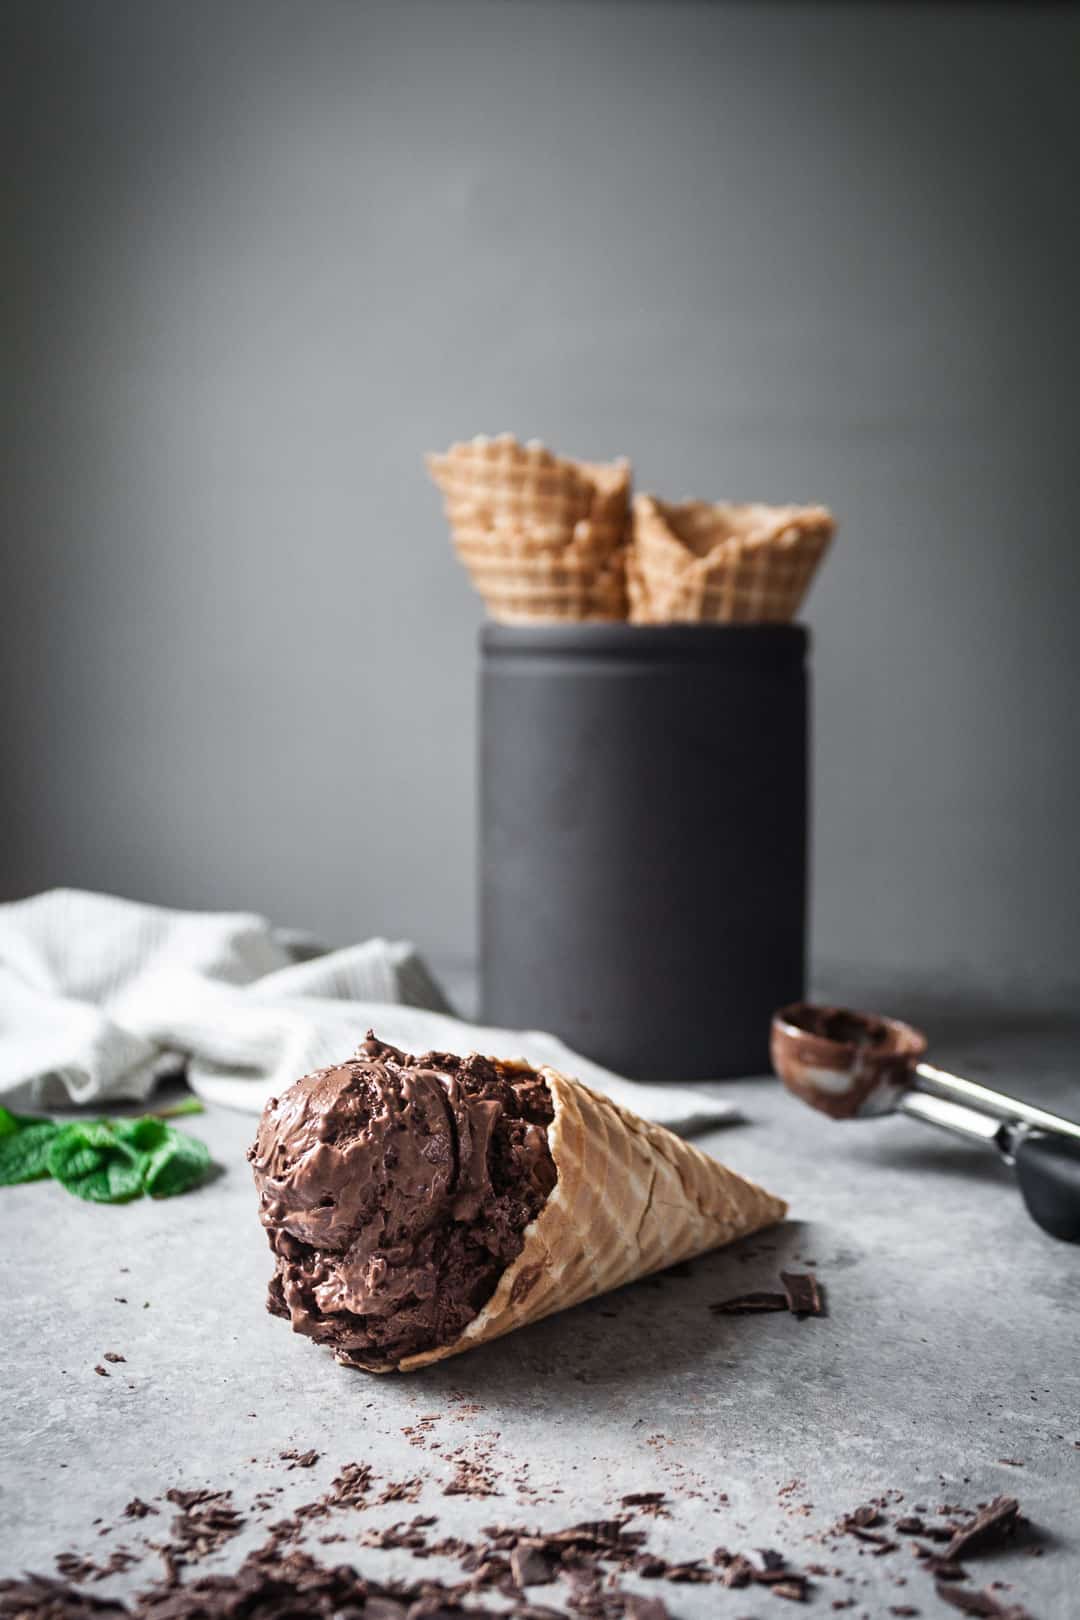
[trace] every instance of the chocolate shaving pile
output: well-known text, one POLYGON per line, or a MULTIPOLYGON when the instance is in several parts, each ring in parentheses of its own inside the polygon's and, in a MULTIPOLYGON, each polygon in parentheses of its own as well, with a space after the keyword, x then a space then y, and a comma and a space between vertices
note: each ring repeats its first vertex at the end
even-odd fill
MULTIPOLYGON (((645 1530, 631 1527, 633 1518, 669 1516, 669 1496, 662 1490, 643 1490, 622 1496, 621 1513, 547 1532, 519 1525, 490 1524, 474 1539, 432 1536, 438 1520, 431 1514, 349 1533, 352 1547, 402 1550, 419 1561, 441 1556, 458 1562, 462 1578, 380 1584, 349 1564, 324 1566, 295 1544, 306 1530, 324 1528, 320 1544, 343 1542, 331 1516, 392 1502, 416 1500, 425 1481, 377 1482, 370 1465, 354 1462, 343 1467, 326 1493, 269 1526, 264 1542, 235 1572, 183 1578, 183 1569, 225 1545, 246 1523, 228 1491, 171 1488, 163 1496, 178 1509, 166 1544, 147 1542, 139 1555, 119 1547, 105 1564, 67 1552, 55 1561, 60 1581, 34 1575, 0 1583, 0 1620, 287 1620, 326 1616, 326 1620, 451 1620, 459 1615, 517 1620, 671 1620, 664 1599, 627 1590, 622 1579, 757 1589, 787 1602, 808 1603, 816 1590, 810 1577, 852 1580, 840 1569, 812 1563, 804 1570, 790 1567, 783 1553, 767 1547, 752 1553, 717 1547, 708 1561, 700 1557, 674 1562, 649 1549, 645 1530), (165 1578, 127 1603, 103 1601, 82 1587, 128 1569, 149 1548, 161 1553, 165 1578), (534 1602, 529 1590, 559 1585, 558 1607, 534 1602), (496 1610, 483 1606, 490 1596, 502 1606, 496 1610)), ((970 1558, 1005 1543, 1022 1523, 1016 1498, 1001 1496, 974 1509, 944 1502, 932 1516, 924 1503, 901 1513, 902 1493, 890 1491, 851 1510, 820 1538, 847 1537, 874 1558, 900 1551, 896 1533, 922 1538, 910 1543, 941 1601, 962 1613, 991 1620, 1032 1620, 1019 1603, 970 1586, 959 1557, 970 1558)), ((465 1463, 499 1478, 491 1453, 496 1435, 446 1457, 460 1471, 465 1463)), ((289 1468, 313 1467, 317 1452, 289 1450, 279 1455, 289 1468)), ((135 1496, 124 1509, 127 1519, 143 1519, 159 1510, 135 1496)), ((263 1489, 247 1515, 269 1512, 280 1486, 263 1489)), ((779 1489, 778 1500, 789 1513, 791 1494, 806 1487, 796 1479, 779 1489)), ((899 1620, 920 1612, 913 1603, 896 1602, 888 1610, 899 1620)), ((830 1598, 836 1612, 855 1607, 855 1597, 830 1598)), ((906 1586, 907 1576, 893 1575, 896 1586, 906 1586)))
POLYGON ((231 1505, 231 1491, 184 1490, 173 1488, 165 1493, 166 1499, 181 1509, 172 1524, 173 1543, 169 1550, 178 1565, 193 1562, 217 1550, 241 1530, 245 1522, 243 1515, 231 1505))
POLYGON ((771 1588, 772 1595, 805 1603, 811 1590, 811 1584, 805 1574, 789 1569, 782 1555, 769 1549, 761 1551, 762 1564, 759 1568, 744 1554, 732 1554, 719 1547, 713 1554, 713 1562, 721 1568, 720 1584, 732 1588, 743 1588, 755 1583, 771 1588))

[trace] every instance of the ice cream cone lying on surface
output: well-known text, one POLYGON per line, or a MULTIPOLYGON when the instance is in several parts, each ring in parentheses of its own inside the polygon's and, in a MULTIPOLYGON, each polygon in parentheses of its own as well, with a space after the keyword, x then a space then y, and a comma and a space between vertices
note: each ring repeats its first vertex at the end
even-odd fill
POLYGON ((369 1035, 352 1060, 306 1077, 265 1108, 250 1156, 260 1197, 260 1216, 276 1258, 268 1307, 352 1366, 378 1372, 422 1367, 783 1219, 787 1206, 662 1127, 645 1121, 556 1071, 471 1055, 407 1056, 369 1035))
POLYGON ((492 439, 482 436, 426 458, 431 476, 443 493, 454 545, 492 617, 507 623, 626 618, 625 547, 630 480, 629 462, 591 463, 560 458, 535 441, 522 446, 508 433, 492 439))
POLYGON ((836 526, 830 512, 821 507, 714 504, 698 501, 670 504, 648 495, 637 495, 633 503, 632 538, 627 565, 631 620, 638 623, 698 622, 789 622, 795 618, 836 526))

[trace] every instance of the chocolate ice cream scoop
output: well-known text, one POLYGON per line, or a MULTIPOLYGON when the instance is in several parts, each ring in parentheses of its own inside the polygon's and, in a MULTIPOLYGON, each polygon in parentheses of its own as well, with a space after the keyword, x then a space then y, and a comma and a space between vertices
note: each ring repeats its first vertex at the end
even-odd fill
POLYGON ((773 1017, 770 1049, 774 1069, 792 1094, 837 1121, 876 1116, 896 1111, 992 1147, 1015 1169, 1028 1212, 1051 1236, 1080 1243, 1080 1124, 950 1073, 924 1061, 928 1043, 922 1032, 904 1022, 846 1008, 799 1003, 782 1008, 773 1017))
POLYGON ((557 1179, 545 1132, 554 1112, 544 1082, 530 1071, 510 1070, 475 1054, 408 1056, 370 1035, 347 1063, 306 1076, 265 1108, 249 1157, 260 1196, 260 1217, 277 1262, 267 1304, 301 1332, 331 1347, 339 1360, 362 1367, 381 1367, 455 1339, 487 1301, 506 1266, 521 1252, 524 1230, 542 1206, 557 1179))

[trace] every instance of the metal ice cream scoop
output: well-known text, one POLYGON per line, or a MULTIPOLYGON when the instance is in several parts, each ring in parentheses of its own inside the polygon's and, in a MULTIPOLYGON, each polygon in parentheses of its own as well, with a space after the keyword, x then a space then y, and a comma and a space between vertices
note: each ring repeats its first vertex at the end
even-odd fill
POLYGON ((993 1148, 1014 1168, 1028 1212, 1047 1233, 1065 1241, 1080 1243, 1080 1124, 944 1071, 924 1061, 928 1041, 919 1029, 897 1020, 848 1009, 797 1003, 778 1010, 772 1021, 771 1054, 774 1070, 793 1094, 834 1119, 845 1120, 898 1112, 993 1148))

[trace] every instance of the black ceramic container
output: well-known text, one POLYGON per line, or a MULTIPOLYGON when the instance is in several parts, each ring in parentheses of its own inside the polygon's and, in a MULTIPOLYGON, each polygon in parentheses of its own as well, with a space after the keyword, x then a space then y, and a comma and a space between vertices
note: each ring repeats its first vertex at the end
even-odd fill
POLYGON ((528 627, 489 625, 482 630, 480 804, 481 995, 486 1022, 552 1030, 581 1052, 626 1075, 647 1079, 724 1077, 766 1071, 771 1014, 804 994, 807 821, 807 632, 800 626, 665 626, 578 624, 528 627))

